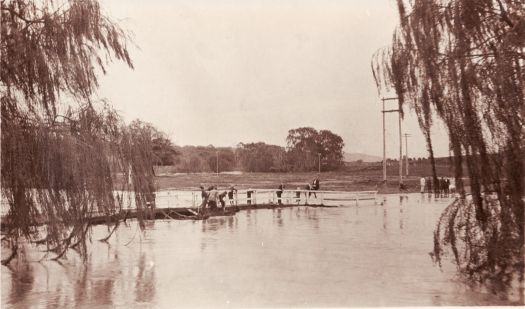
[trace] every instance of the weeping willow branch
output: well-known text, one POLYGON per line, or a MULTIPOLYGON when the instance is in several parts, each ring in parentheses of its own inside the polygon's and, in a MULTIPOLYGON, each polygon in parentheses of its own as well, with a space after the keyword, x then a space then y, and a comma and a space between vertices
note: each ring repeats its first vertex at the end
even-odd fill
POLYGON ((427 139, 427 144, 431 145, 430 136, 431 114, 439 117, 447 127, 454 156, 455 179, 462 197, 445 210, 434 235, 434 260, 441 263, 440 256, 446 253, 445 247, 450 249, 461 272, 478 281, 489 281, 507 287, 511 279, 517 277, 523 281, 524 227, 525 159, 525 92, 525 63, 522 56, 525 48, 525 2, 508 0, 486 1, 460 0, 405 1, 397 0, 401 23, 395 30, 391 46, 378 51, 373 55, 371 66, 379 92, 391 89, 395 90, 401 103, 414 109, 427 139), (471 194, 467 199, 462 182, 464 163, 467 167, 471 194))
MULTIPOLYGON (((62 258, 70 247, 77 248, 85 258, 89 230, 89 219, 94 213, 120 217, 123 207, 136 207, 141 215, 147 201, 154 193, 150 127, 138 121, 126 126, 107 102, 94 101, 92 97, 98 87, 98 75, 106 72, 105 66, 114 58, 134 68, 127 48, 130 36, 103 13, 97 0, 44 1, 10 0, 0 2, 1 26, 0 40, 1 138, 1 187, 3 196, 9 205, 8 213, 2 221, 2 226, 10 228, 5 239, 14 244, 20 237, 58 253, 55 259, 62 258), (128 173, 133 181, 126 181, 128 173)), ((139 216, 140 227, 143 227, 144 214, 139 216)))

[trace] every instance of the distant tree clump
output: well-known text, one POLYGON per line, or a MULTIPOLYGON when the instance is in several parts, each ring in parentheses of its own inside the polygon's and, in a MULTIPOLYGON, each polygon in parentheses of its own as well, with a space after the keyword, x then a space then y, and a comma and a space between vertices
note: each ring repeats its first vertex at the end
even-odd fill
POLYGON ((525 71, 525 2, 512 0, 486 0, 407 1, 397 0, 400 23, 394 34, 391 46, 376 53, 373 58, 372 67, 379 89, 393 88, 398 95, 401 108, 407 104, 415 110, 431 151, 430 133, 433 115, 439 117, 446 125, 454 158, 456 185, 464 197, 447 208, 440 220, 435 235, 434 259, 440 263, 445 247, 450 248, 461 272, 471 279, 489 284, 492 288, 506 290, 516 278, 523 282, 524 270, 524 193, 525 171, 524 167, 525 71), (470 179, 470 196, 466 197, 462 184, 464 162, 470 179))
POLYGON ((229 147, 215 147, 212 145, 207 146, 175 146, 175 150, 177 154, 173 165, 176 171, 186 173, 209 172, 217 172, 218 167, 219 172, 228 171, 233 171, 236 165, 234 149, 229 147))
POLYGON ((2 194, 9 206, 2 224, 3 234, 2 245, 10 248, 11 253, 1 262, 6 265, 16 256, 21 238, 43 245, 56 258, 63 256, 68 248, 76 248, 85 258, 86 242, 89 238, 89 215, 94 212, 117 217, 126 202, 124 191, 134 191, 134 202, 140 213, 154 189, 153 180, 151 135, 138 123, 126 126, 115 111, 106 103, 93 101, 93 96, 98 86, 98 73, 105 73, 106 66, 113 58, 132 66, 126 45, 128 39, 125 33, 113 22, 103 14, 98 2, 94 0, 48 1, 6 0, 0 2, 1 24, 0 42, 1 136, 1 180, 2 194), (45 228, 37 228, 42 223, 45 228))
POLYGON ((318 170, 320 160, 322 170, 334 170, 343 166, 343 151, 344 143, 342 138, 338 135, 328 130, 317 131, 316 129, 309 127, 303 127, 295 129, 289 130, 287 139, 287 159, 292 170, 297 171, 313 171, 318 170))
POLYGON ((261 142, 256 143, 240 143, 237 148, 236 155, 238 157, 240 169, 247 172, 268 172, 285 171, 285 159, 286 155, 285 150, 283 147, 275 145, 271 145, 261 142))
POLYGON ((177 149, 177 148, 165 134, 159 131, 149 123, 148 126, 152 133, 152 148, 154 161, 154 165, 162 166, 166 166, 175 165, 178 156, 182 155, 177 149))

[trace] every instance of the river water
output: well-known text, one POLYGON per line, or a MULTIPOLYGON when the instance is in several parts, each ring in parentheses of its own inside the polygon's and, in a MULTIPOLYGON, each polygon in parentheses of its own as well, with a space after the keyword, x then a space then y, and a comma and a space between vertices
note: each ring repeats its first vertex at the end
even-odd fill
POLYGON ((178 221, 160 220, 149 222, 144 233, 140 233, 135 222, 119 228, 108 244, 96 241, 107 233, 106 228, 101 226, 94 228, 87 261, 83 262, 73 250, 59 263, 47 260, 37 263, 43 254, 29 247, 26 251, 26 261, 13 261, 11 268, 1 267, 2 308, 145 307, 171 308, 176 307, 306 307, 484 305, 505 305, 509 302, 487 292, 470 290, 456 278, 454 266, 446 263, 441 269, 433 264, 429 255, 432 248, 432 235, 437 219, 450 200, 421 200, 420 194, 412 194, 401 202, 398 195, 388 195, 384 203, 362 202, 357 205, 333 208, 313 208, 302 206, 292 208, 251 210, 242 211, 231 217, 216 217, 203 221, 178 221))

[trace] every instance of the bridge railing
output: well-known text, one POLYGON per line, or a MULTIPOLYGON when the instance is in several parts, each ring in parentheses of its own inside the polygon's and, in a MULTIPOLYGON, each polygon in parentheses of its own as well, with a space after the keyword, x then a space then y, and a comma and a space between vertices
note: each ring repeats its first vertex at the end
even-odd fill
MULTIPOLYGON (((224 200, 227 206, 235 205, 236 206, 265 205, 276 205, 280 204, 291 205, 318 205, 339 206, 357 204, 362 201, 369 201, 376 202, 377 195, 377 191, 332 191, 310 190, 297 189, 293 190, 288 189, 281 191, 280 198, 277 189, 244 189, 235 191, 231 200, 226 193, 224 200)), ((160 208, 193 207, 198 207, 202 202, 201 191, 193 190, 162 190, 157 192, 155 200, 155 207, 160 208)), ((227 190, 218 190, 220 194, 227 190)))
MULTIPOLYGON (((281 197, 279 199, 276 189, 244 189, 242 190, 234 191, 233 199, 228 199, 228 193, 224 199, 228 207, 234 205, 240 207, 254 205, 278 205, 280 200, 282 204, 289 205, 322 205, 335 206, 357 204, 362 201, 371 201, 376 202, 377 195, 377 191, 332 191, 310 190, 297 189, 293 190, 287 189, 282 191, 281 197)), ((155 207, 160 208, 175 208, 198 207, 202 204, 201 191, 185 189, 187 190, 161 190, 156 192, 155 197, 155 207)), ((124 200, 123 209, 135 209, 135 204, 133 192, 124 192, 119 191, 124 200)), ((5 216, 9 208, 6 198, 2 198, 0 205, 0 216, 5 216)), ((223 192, 226 190, 217 190, 223 192)), ((94 214, 99 212, 94 211, 94 214)))

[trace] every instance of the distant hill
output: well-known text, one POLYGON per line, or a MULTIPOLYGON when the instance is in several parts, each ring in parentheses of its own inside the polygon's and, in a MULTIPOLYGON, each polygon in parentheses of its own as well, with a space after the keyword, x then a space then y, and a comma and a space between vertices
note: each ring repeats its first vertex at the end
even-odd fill
POLYGON ((343 160, 346 162, 352 162, 356 161, 361 160, 364 162, 375 162, 382 161, 382 158, 378 156, 371 155, 359 153, 346 153, 345 151, 343 160))

